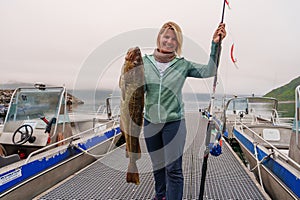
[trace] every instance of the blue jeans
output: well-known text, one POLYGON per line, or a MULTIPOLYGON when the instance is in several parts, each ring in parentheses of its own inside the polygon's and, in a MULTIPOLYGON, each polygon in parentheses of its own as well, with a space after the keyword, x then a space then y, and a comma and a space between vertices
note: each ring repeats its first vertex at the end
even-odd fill
POLYGON ((160 199, 165 196, 167 200, 182 200, 183 194, 183 190, 184 180, 182 170, 182 158, 186 137, 186 130, 185 119, 181 120, 172 122, 168 122, 164 124, 154 124, 150 122, 145 119, 144 124, 144 134, 147 147, 152 162, 153 172, 155 183, 155 187, 156 197, 160 199))

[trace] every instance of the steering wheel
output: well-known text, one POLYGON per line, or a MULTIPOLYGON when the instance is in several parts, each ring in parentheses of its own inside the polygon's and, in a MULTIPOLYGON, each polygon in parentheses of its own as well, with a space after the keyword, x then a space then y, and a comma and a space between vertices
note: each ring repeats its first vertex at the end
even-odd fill
POLYGON ((21 126, 14 132, 12 139, 12 142, 16 145, 21 145, 27 142, 28 140, 31 144, 32 143, 34 142, 36 138, 33 135, 32 137, 33 131, 33 129, 31 125, 25 124, 21 126), (21 138, 19 141, 15 141, 17 133, 21 134, 21 138))

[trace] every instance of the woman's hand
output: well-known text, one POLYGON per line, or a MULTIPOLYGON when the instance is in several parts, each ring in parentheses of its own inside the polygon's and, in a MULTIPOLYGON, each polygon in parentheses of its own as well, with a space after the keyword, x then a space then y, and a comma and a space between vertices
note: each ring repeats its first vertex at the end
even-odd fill
POLYGON ((221 40, 223 40, 226 36, 225 24, 224 23, 220 23, 218 27, 213 36, 213 41, 216 43, 218 43, 220 39, 220 35, 221 36, 221 40))

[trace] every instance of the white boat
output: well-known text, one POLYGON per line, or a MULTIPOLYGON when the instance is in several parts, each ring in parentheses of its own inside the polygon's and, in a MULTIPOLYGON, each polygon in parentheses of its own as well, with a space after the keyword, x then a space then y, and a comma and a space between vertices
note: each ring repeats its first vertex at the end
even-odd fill
POLYGON ((298 86, 296 90, 296 112, 294 122, 294 126, 281 121, 276 110, 277 106, 277 100, 270 98, 265 98, 247 97, 238 99, 236 98, 229 101, 224 111, 225 117, 223 118, 226 128, 223 129, 227 138, 231 140, 236 140, 240 146, 244 155, 249 163, 249 168, 256 176, 260 183, 262 188, 267 192, 272 199, 300 199, 300 159, 299 114, 300 108, 299 103, 300 87, 298 86), (235 104, 239 101, 239 105, 235 104))
POLYGON ((288 126, 291 124, 285 119, 279 118, 279 115, 277 111, 278 105, 278 100, 274 98, 266 97, 257 97, 251 96, 249 97, 235 97, 230 99, 226 101, 226 105, 224 107, 224 112, 220 117, 222 122, 226 122, 224 129, 224 137, 229 140, 234 139, 233 128, 237 121, 241 122, 244 124, 284 124, 288 126))
POLYGON ((93 162, 98 158, 104 155, 116 147, 121 135, 119 126, 118 113, 114 114, 110 113, 106 115, 91 114, 87 115, 76 114, 68 115, 67 96, 67 92, 65 87, 48 87, 39 84, 34 87, 21 87, 16 89, 13 94, 4 123, 0 128, 0 199, 30 199, 56 184, 82 168, 93 162))

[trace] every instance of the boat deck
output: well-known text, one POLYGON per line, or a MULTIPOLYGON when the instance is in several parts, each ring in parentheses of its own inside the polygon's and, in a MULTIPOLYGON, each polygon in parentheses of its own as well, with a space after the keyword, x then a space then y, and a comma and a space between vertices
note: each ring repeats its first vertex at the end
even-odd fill
MULTIPOLYGON (((140 173, 140 185, 129 184, 125 181, 128 160, 125 156, 124 148, 118 148, 75 174, 34 199, 48 200, 57 199, 151 199, 154 195, 154 182, 151 170, 151 162, 148 154, 145 148, 144 140, 141 138, 142 154, 142 158, 137 162, 140 173)), ((205 185, 205 199, 270 199, 258 187, 258 185, 253 176, 247 172, 245 168, 232 151, 224 142, 223 147, 223 153, 218 157, 210 156, 208 160, 208 168, 205 185)), ((200 117, 199 113, 188 113, 186 120, 188 131, 185 152, 183 158, 184 180, 184 199, 198 199, 200 184, 203 152, 205 147, 204 142, 205 137, 206 121, 200 117)))

